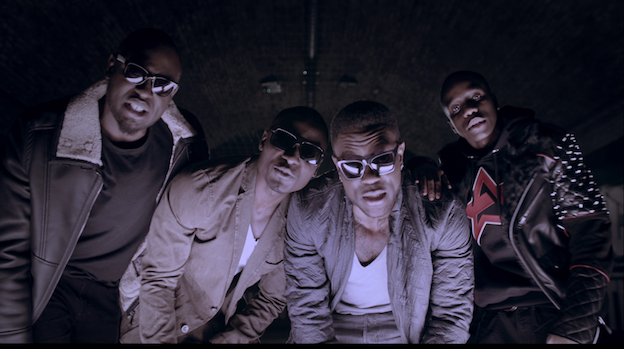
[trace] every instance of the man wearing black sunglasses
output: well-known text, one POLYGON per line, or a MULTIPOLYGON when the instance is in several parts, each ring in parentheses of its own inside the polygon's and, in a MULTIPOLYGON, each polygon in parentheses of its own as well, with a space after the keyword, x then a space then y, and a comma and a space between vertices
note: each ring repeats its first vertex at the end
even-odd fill
POLYGON ((286 294, 288 312, 291 322, 290 343, 324 343, 329 342, 370 344, 377 343, 466 343, 472 312, 473 271, 469 229, 463 204, 448 195, 434 203, 423 200, 407 171, 402 172, 405 143, 401 142, 396 117, 384 105, 370 101, 359 101, 346 106, 331 121, 331 138, 337 171, 327 173, 293 196, 288 213, 286 243, 284 256, 287 279, 286 294))
POLYGON ((256 156, 225 158, 195 164, 188 167, 175 178, 167 188, 153 218, 144 255, 141 261, 141 286, 138 301, 127 327, 123 329, 122 343, 254 343, 285 308, 283 256, 286 215, 291 194, 303 188, 318 170, 328 143, 328 129, 320 113, 308 107, 287 108, 279 113, 260 139, 260 154, 256 156))
POLYGON ((165 185, 184 166, 193 161, 207 158, 208 150, 201 125, 193 115, 176 107, 172 99, 177 91, 181 72, 180 58, 175 43, 165 32, 153 29, 141 29, 130 34, 109 59, 104 79, 76 96, 64 98, 32 109, 19 118, 11 130, 7 141, 0 149, 0 280, 0 342, 118 342, 121 314, 118 284, 148 230, 151 217, 165 185))

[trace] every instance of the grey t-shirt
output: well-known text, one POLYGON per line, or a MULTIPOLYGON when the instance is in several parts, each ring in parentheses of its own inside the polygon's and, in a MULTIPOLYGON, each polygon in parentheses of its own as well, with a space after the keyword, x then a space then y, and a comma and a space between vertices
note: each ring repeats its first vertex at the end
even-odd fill
POLYGON ((103 159, 102 174, 104 182, 103 188, 94 205, 81 237, 65 270, 66 275, 76 277, 87 277, 109 285, 116 285, 121 277, 136 250, 148 231, 151 218, 156 207, 156 197, 166 177, 173 145, 172 135, 164 121, 160 120, 148 129, 147 135, 137 142, 129 144, 115 144, 103 135, 103 159))

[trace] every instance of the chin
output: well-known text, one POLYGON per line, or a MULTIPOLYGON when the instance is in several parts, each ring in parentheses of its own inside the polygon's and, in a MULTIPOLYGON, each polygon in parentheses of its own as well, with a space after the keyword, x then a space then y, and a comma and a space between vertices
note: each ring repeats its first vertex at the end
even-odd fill
POLYGON ((267 181, 268 187, 275 192, 279 193, 280 194, 288 194, 294 191, 295 191, 292 184, 284 183, 283 181, 277 180, 273 180, 271 181, 267 181))
POLYGON ((360 207, 360 208, 363 213, 367 216, 373 218, 377 218, 386 216, 390 213, 392 206, 386 205, 376 205, 372 207, 369 205, 365 204, 360 207))

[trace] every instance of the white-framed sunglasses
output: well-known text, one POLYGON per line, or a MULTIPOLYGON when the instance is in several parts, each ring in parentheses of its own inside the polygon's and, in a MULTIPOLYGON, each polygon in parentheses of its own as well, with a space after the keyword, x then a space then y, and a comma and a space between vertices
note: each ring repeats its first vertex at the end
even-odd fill
POLYGON ((361 179, 364 175, 367 166, 380 175, 384 175, 393 172, 395 168, 395 162, 398 148, 398 144, 393 150, 371 155, 371 156, 361 159, 349 159, 337 161, 337 166, 340 170, 346 179, 351 180, 361 179))

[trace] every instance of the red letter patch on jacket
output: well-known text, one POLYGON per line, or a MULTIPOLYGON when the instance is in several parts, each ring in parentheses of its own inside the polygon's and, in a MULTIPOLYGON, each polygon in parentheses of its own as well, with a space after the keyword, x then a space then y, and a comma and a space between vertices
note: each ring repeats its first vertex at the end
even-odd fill
POLYGON ((482 166, 478 171, 477 176, 473 184, 473 197, 466 207, 466 211, 467 215, 471 221, 472 229, 474 237, 478 244, 481 245, 480 240, 486 224, 501 225, 498 205, 493 206, 498 201, 497 186, 485 169, 482 166))

